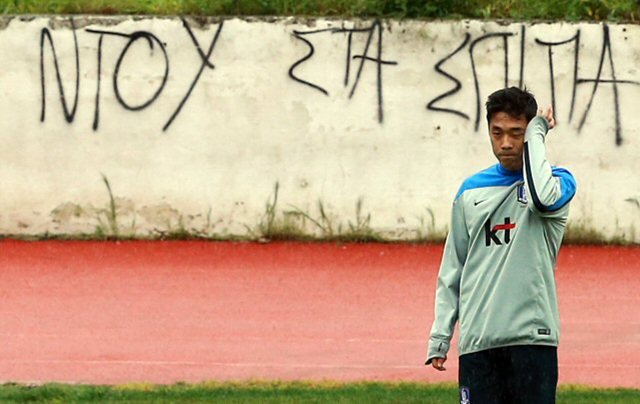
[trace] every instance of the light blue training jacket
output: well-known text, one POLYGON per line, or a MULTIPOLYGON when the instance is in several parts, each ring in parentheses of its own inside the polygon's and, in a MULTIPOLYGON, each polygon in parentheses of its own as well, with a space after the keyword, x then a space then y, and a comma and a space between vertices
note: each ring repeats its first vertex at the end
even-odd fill
POLYGON ((522 170, 510 171, 497 164, 466 179, 457 194, 453 205, 451 223, 438 276, 435 303, 435 318, 429 339, 427 365, 436 357, 446 357, 456 322, 459 322, 459 353, 462 355, 493 348, 516 345, 539 345, 558 346, 560 329, 554 269, 569 213, 569 203, 576 191, 576 181, 567 169, 552 167, 546 159, 545 140, 549 125, 544 117, 538 116, 530 121, 526 129, 522 170))

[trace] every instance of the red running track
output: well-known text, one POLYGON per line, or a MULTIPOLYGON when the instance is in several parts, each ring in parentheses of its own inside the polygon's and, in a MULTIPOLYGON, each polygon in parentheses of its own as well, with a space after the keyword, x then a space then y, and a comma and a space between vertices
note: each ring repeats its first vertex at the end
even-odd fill
MULTIPOLYGON (((186 242, 22 242, 0 241, 2 280, 0 284, 0 381, 38 383, 51 381, 107 384, 131 382, 171 383, 178 381, 245 379, 294 379, 455 381, 457 376, 455 345, 445 373, 422 365, 431 321, 435 282, 442 245, 350 245, 275 243, 271 244, 186 242)), ((560 354, 560 382, 640 388, 640 248, 562 247, 557 273, 562 325, 560 354)))

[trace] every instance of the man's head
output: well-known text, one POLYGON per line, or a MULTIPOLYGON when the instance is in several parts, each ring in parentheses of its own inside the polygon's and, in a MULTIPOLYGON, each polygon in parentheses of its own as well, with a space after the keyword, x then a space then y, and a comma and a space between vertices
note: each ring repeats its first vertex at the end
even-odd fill
POLYGON ((489 133, 494 154, 498 159, 503 167, 509 170, 520 170, 522 166, 522 156, 524 144, 524 135, 528 122, 537 114, 537 103, 532 94, 527 91, 514 87, 500 89, 489 96, 486 104, 489 133))

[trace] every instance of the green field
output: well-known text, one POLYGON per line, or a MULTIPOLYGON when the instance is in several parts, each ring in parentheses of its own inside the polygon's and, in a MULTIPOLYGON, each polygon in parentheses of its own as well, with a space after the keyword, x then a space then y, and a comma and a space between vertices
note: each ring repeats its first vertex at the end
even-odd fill
POLYGON ((547 0, 525 1, 503 0, 305 0, 0 0, 0 12, 12 14, 36 13, 83 14, 158 14, 163 15, 182 14, 205 15, 289 15, 312 16, 368 17, 414 18, 488 18, 566 20, 601 20, 638 22, 640 18, 640 6, 637 0, 547 0))
MULTIPOLYGON (((0 387, 0 403, 25 402, 74 403, 89 402, 164 403, 197 403, 201 402, 234 403, 369 403, 377 402, 390 403, 445 403, 457 401, 457 387, 453 384, 395 383, 365 382, 361 383, 303 382, 258 382, 230 383, 211 382, 198 384, 188 384, 180 383, 168 386, 136 384, 117 386, 100 386, 49 384, 38 386, 30 386, 15 384, 5 384, 0 387)), ((640 402, 640 390, 622 389, 595 389, 573 386, 562 386, 558 393, 558 403, 625 403, 640 402)))

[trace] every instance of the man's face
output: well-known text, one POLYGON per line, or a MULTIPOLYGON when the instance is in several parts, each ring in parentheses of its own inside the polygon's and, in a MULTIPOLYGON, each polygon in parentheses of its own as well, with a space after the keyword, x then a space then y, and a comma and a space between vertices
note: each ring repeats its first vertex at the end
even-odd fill
POLYGON ((497 112, 493 114, 489 123, 489 132, 494 154, 505 169, 510 170, 521 170, 523 165, 523 152, 525 131, 528 123, 524 115, 515 118, 504 112, 497 112))

